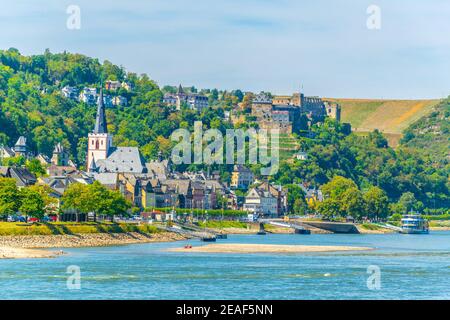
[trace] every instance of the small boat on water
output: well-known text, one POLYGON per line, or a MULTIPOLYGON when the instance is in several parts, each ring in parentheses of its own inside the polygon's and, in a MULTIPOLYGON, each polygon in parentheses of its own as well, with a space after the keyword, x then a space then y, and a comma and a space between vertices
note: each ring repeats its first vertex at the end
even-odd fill
POLYGON ((303 234, 307 235, 311 234, 311 231, 307 229, 296 229, 294 230, 295 234, 303 234))
POLYGON ((227 239, 227 234, 216 234, 216 238, 219 239, 227 239))
POLYGON ((216 242, 216 237, 214 236, 204 236, 206 237, 202 237, 201 240, 201 241, 206 242, 216 242))
POLYGON ((428 220, 423 218, 421 214, 412 212, 404 216, 401 220, 401 229, 400 233, 409 234, 428 234, 429 232, 429 227, 428 220))

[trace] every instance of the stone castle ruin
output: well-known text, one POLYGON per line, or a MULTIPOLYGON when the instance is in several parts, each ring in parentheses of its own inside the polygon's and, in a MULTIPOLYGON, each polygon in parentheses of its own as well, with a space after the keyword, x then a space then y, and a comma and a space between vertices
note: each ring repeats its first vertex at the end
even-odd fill
POLYGON ((253 98, 251 115, 256 117, 261 129, 279 129, 281 133, 293 133, 302 130, 307 130, 312 123, 324 121, 325 117, 330 117, 340 122, 341 108, 339 104, 329 101, 325 101, 318 97, 307 97, 300 93, 295 93, 291 96, 275 96, 271 98, 268 94, 262 92, 253 98))

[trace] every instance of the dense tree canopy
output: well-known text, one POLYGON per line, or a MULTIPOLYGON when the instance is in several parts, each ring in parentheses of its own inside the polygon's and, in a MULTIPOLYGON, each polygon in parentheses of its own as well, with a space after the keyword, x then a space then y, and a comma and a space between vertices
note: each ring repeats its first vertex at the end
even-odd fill
POLYGON ((39 192, 32 188, 23 188, 20 192, 20 197, 21 197, 19 210, 23 215, 38 218, 40 219, 44 217, 45 209, 45 203, 43 198, 39 192))
MULTIPOLYGON (((114 110, 107 110, 108 129, 114 136, 116 146, 138 146, 147 159, 155 158, 160 150, 165 156, 170 153, 171 142, 167 139, 175 129, 183 126, 192 128, 194 121, 201 120, 208 127, 212 121, 214 126, 223 128, 226 126, 220 120, 223 115, 223 110, 215 100, 216 111, 206 110, 202 115, 188 109, 178 112, 162 104, 163 93, 155 82, 145 74, 139 76, 107 61, 101 63, 96 59, 77 54, 66 53, 54 54, 47 51, 42 55, 30 56, 23 56, 15 48, 0 52, 0 145, 13 145, 19 136, 25 136, 32 152, 50 156, 56 143, 61 142, 70 152, 72 160, 83 166, 86 158, 86 137, 94 126, 96 107, 85 103, 64 98, 61 94, 61 89, 67 85, 82 89, 86 86, 99 88, 103 80, 125 80, 132 85, 133 90, 129 92, 121 88, 119 94, 125 96, 129 101, 128 105, 114 107, 114 110)), ((237 91, 232 97, 233 103, 239 100, 242 92, 237 91)), ((221 99, 229 95, 224 92, 221 99)), ((224 102, 224 106, 230 105, 224 102)))
POLYGON ((340 176, 336 176, 329 182, 323 186, 322 190, 325 198, 323 202, 318 205, 318 210, 324 217, 333 219, 337 218, 350 216, 356 219, 361 219, 366 218, 372 220, 385 219, 389 214, 388 205, 389 205, 388 198, 383 190, 374 186, 370 187, 367 191, 361 192, 352 180, 340 176))
POLYGON ((8 215, 13 214, 17 212, 20 206, 20 195, 19 191, 16 186, 16 180, 9 178, 0 178, 0 214, 4 215, 8 215))
POLYGON ((352 180, 357 188, 365 192, 374 186, 382 190, 393 203, 397 202, 404 193, 411 192, 429 213, 435 210, 439 212, 447 210, 450 205, 450 192, 449 167, 437 166, 431 157, 413 148, 403 146, 393 149, 387 146, 387 141, 380 132, 375 131, 366 136, 359 136, 355 134, 345 134, 344 126, 328 118, 323 126, 313 126, 312 131, 316 136, 312 138, 299 137, 300 144, 309 155, 308 160, 281 163, 280 169, 275 177, 275 181, 284 184, 307 182, 318 187, 327 183, 336 176, 341 176, 352 180))
POLYGON ((30 186, 19 189, 16 185, 16 180, 11 178, 0 178, 0 210, 1 218, 4 219, 9 215, 13 215, 19 212, 24 215, 31 217, 41 218, 46 214, 44 213, 51 214, 57 213, 55 210, 57 202, 57 199, 51 197, 50 195, 52 191, 49 186, 39 185, 30 186))
POLYGON ((112 218, 116 215, 125 215, 131 207, 131 204, 123 197, 119 191, 114 191, 108 189, 97 181, 90 185, 79 184, 79 183, 70 185, 64 194, 61 200, 63 210, 76 210, 77 212, 86 214, 92 212, 96 214, 108 216, 112 218))

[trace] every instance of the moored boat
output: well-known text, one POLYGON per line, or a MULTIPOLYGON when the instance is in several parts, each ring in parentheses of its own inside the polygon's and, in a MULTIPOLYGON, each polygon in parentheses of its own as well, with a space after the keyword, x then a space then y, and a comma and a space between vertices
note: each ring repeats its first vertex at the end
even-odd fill
POLYGON ((402 225, 401 226, 401 231, 399 232, 406 234, 428 234, 429 232, 429 226, 428 221, 419 214, 415 213, 411 213, 403 216, 401 220, 402 225))
POLYGON ((206 237, 202 237, 201 240, 201 241, 206 242, 216 242, 216 237, 214 236, 204 236, 206 237))

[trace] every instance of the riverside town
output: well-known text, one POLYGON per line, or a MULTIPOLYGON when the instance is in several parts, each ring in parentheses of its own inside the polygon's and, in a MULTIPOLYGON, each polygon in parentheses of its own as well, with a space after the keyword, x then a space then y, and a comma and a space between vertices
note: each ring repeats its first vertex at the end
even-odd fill
MULTIPOLYGON (((143 309, 183 318, 247 317, 277 315, 284 311, 301 316, 305 310, 316 306, 298 300, 448 300, 450 296, 450 91, 449 56, 450 7, 437 0, 403 2, 398 0, 369 4, 346 0, 340 6, 331 1, 243 1, 187 2, 178 0, 113 2, 79 0, 75 3, 26 1, 4 4, 0 21, 0 281, 0 300, 95 300, 137 300, 143 309)), ((98 310, 130 310, 119 306, 98 310)))

